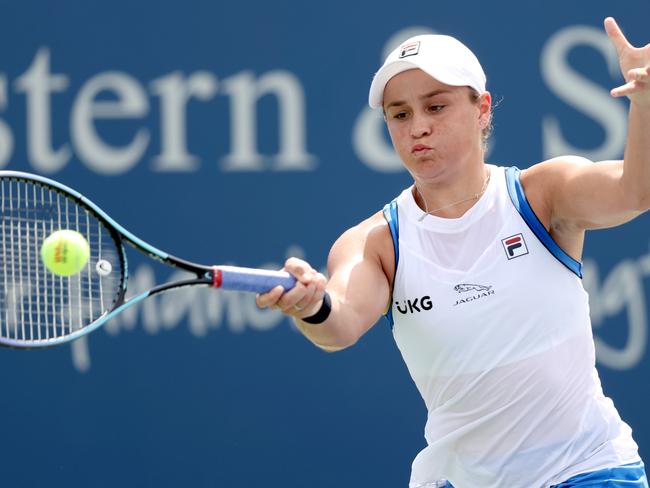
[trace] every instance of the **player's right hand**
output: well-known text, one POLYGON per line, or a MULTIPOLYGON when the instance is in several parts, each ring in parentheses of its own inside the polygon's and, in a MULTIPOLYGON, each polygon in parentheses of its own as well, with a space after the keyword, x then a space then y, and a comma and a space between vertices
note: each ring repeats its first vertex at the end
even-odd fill
POLYGON ((321 308, 327 282, 327 278, 313 268, 305 261, 293 257, 286 260, 283 270, 288 272, 296 278, 297 283, 291 290, 287 291, 281 286, 277 286, 268 292, 256 295, 256 303, 258 307, 279 309, 285 314, 300 319, 314 315, 321 308))

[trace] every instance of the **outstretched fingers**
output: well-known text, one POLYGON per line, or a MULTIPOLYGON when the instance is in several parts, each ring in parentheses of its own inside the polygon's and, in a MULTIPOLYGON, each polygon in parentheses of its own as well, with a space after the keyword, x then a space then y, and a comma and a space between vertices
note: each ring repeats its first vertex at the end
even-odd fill
POLYGON ((630 95, 647 89, 650 84, 650 66, 642 68, 635 68, 628 71, 626 75, 627 83, 611 90, 611 95, 615 97, 620 97, 630 95))
POLYGON ((625 50, 633 47, 629 42, 618 25, 614 18, 610 17, 605 19, 604 24, 605 29, 608 36, 612 42, 619 55, 620 56, 625 50))

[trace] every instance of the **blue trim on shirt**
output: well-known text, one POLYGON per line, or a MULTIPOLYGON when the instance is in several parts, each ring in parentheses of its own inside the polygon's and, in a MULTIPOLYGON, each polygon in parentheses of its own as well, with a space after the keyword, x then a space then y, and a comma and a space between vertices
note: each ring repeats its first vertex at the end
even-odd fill
POLYGON ((605 487, 610 488, 648 488, 647 478, 643 462, 639 462, 622 465, 581 474, 573 477, 559 484, 555 485, 551 488, 605 487))
MULTIPOLYGON (((649 488, 644 464, 641 460, 637 462, 598 470, 577 475, 559 484, 551 486, 551 488, 624 488, 649 488)), ((440 485, 446 488, 454 488, 450 481, 440 485)))
POLYGON ((523 188, 520 181, 520 175, 521 171, 516 167, 508 167, 505 171, 508 192, 513 204, 529 227, 540 241, 549 251, 555 257, 570 270, 580 278, 582 278, 582 263, 569 256, 554 240, 535 214, 526 198, 523 188))
MULTIPOLYGON (((397 267, 399 259, 399 225, 397 207, 397 203, 395 199, 389 203, 385 205, 383 211, 384 217, 388 223, 392 238, 394 251, 395 267, 395 273, 393 279, 393 283, 397 272, 397 267)), ((394 323, 392 309, 392 289, 391 291, 391 301, 388 309, 385 315, 384 315, 388 321, 392 330, 394 323)))

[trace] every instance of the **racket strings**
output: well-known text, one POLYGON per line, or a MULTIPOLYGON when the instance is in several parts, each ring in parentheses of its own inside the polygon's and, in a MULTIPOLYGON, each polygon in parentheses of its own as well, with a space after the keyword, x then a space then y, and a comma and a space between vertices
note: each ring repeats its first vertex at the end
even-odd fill
POLYGON ((12 178, 0 178, 0 340, 36 342, 49 340, 69 334, 90 324, 111 308, 120 295, 124 273, 119 246, 105 226, 97 217, 70 197, 58 191, 36 183, 12 178), (46 268, 39 255, 43 241, 53 232, 61 229, 75 230, 85 237, 90 247, 90 258, 88 264, 78 273, 68 277, 54 275, 46 268), (109 274, 98 272, 97 264, 100 260, 110 263, 112 270, 109 274))

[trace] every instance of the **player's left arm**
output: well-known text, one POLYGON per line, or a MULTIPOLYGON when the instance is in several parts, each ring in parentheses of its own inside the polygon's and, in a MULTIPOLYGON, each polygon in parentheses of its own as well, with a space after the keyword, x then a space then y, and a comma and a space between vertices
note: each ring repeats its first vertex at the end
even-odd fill
POLYGON ((623 161, 605 161, 594 163, 579 157, 561 157, 547 161, 529 169, 530 175, 525 175, 527 180, 541 182, 544 197, 540 199, 547 210, 549 227, 572 227, 576 230, 582 230, 615 226, 630 220, 650 208, 650 44, 638 49, 630 44, 612 17, 605 20, 605 29, 617 52, 621 69, 627 83, 611 90, 611 95, 617 97, 628 96, 630 103, 628 132, 623 161))

